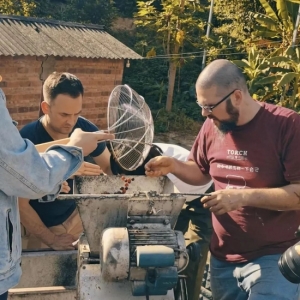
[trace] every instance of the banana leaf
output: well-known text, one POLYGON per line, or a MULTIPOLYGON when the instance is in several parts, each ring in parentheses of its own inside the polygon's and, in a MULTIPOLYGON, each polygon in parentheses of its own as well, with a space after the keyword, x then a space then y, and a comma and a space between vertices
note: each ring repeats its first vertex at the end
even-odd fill
POLYGON ((256 21, 264 27, 268 28, 269 30, 274 31, 278 28, 278 21, 273 20, 273 19, 266 15, 258 13, 254 13, 256 14, 251 14, 256 21))
POLYGON ((276 2, 278 13, 284 26, 287 31, 292 29, 293 27, 293 23, 292 25, 291 21, 289 17, 289 14, 287 9, 286 0, 277 0, 276 2))
POLYGON ((248 54, 248 63, 250 67, 250 68, 255 69, 256 67, 256 63, 258 56, 259 58, 259 53, 253 48, 251 48, 248 54))
POLYGON ((272 8, 269 4, 267 0, 259 0, 265 10, 267 15, 275 21, 278 22, 278 18, 276 14, 272 8))
POLYGON ((286 73, 291 71, 291 67, 289 66, 288 68, 278 67, 270 67, 269 69, 270 73, 286 73))
POLYGON ((232 60, 232 64, 233 63, 239 67, 242 68, 249 68, 249 65, 247 61, 237 60, 232 60))
POLYGON ((260 101, 264 102, 268 100, 274 96, 276 96, 278 92, 279 91, 272 91, 267 94, 263 96, 263 97, 260 101))
POLYGON ((275 83, 278 80, 283 76, 281 75, 274 75, 266 77, 260 79, 259 82, 260 85, 271 84, 275 83))
POLYGON ((296 61, 294 62, 299 63, 300 56, 299 53, 299 49, 294 47, 290 47, 286 50, 285 55, 286 56, 290 58, 290 59, 296 61))
POLYGON ((270 54, 270 58, 271 57, 279 56, 284 54, 285 48, 279 48, 277 49, 273 52, 270 54))
POLYGON ((296 22, 297 17, 300 3, 300 0, 296 3, 291 2, 293 1, 287 1, 286 4, 289 14, 291 18, 292 23, 295 24, 296 22))
POLYGON ((296 4, 300 4, 300 0, 286 0, 289 2, 296 3, 296 4))
POLYGON ((258 70, 265 70, 270 68, 270 62, 269 64, 268 60, 263 60, 257 67, 258 70))
POLYGON ((286 29, 289 29, 289 23, 288 25, 289 18, 285 0, 277 0, 276 2, 276 6, 278 11, 278 15, 279 15, 282 22, 282 23, 286 29))
POLYGON ((299 74, 294 72, 289 72, 291 73, 284 74, 278 84, 278 86, 284 86, 292 81, 295 77, 299 77, 299 74))
POLYGON ((271 64, 285 62, 290 62, 290 58, 289 58, 285 56, 278 56, 276 57, 272 57, 268 58, 267 62, 268 61, 271 64))
POLYGON ((280 25, 278 22, 278 26, 267 26, 267 23, 265 27, 264 24, 261 23, 260 25, 258 24, 259 25, 254 25, 253 28, 255 30, 262 31, 269 30, 267 31, 272 31, 276 33, 280 30, 279 24, 280 25))
POLYGON ((271 38, 275 38, 280 37, 280 32, 278 31, 262 30, 257 30, 252 33, 256 36, 271 38))

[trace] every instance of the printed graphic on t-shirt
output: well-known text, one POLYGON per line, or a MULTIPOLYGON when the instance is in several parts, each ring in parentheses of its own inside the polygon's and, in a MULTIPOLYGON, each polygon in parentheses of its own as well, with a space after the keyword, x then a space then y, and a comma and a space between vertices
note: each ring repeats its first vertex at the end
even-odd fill
POLYGON ((247 160, 247 157, 248 151, 244 150, 232 150, 228 149, 227 152, 227 159, 232 160, 247 160))
POLYGON ((221 157, 224 157, 227 164, 221 163, 216 163, 216 168, 220 170, 221 168, 223 171, 223 178, 226 179, 226 185, 222 188, 229 189, 245 189, 247 186, 247 179, 251 173, 259 173, 259 166, 253 166, 251 161, 249 161, 248 156, 249 150, 228 149, 222 151, 221 157))
MULTIPOLYGON (((259 167, 255 166, 251 166, 251 164, 248 160, 248 150, 237 150, 227 149, 226 151, 226 155, 225 155, 228 162, 233 161, 232 164, 224 164, 218 163, 217 166, 218 169, 224 169, 241 172, 239 171, 244 171, 252 173, 258 173, 259 171, 259 167), (234 163, 234 161, 240 163, 234 163)), ((228 181, 227 188, 245 188, 247 185, 244 177, 236 174, 231 174, 233 175, 227 175, 226 178, 230 178, 232 183, 233 182, 239 182, 239 184, 234 184, 230 183, 230 180, 228 181)))
POLYGON ((232 175, 228 175, 226 176, 227 180, 227 184, 226 189, 242 189, 246 188, 247 184, 245 178, 242 176, 232 175))

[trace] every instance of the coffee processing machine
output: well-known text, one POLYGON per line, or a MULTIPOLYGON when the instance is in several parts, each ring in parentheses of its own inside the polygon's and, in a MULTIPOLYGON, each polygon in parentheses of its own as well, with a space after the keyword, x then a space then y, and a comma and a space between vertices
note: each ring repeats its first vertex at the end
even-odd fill
POLYGON ((60 201, 75 198, 85 232, 79 239, 77 252, 73 251, 40 251, 23 253, 23 274, 20 284, 10 292, 10 299, 47 299, 110 300, 138 300, 142 299, 165 300, 187 300, 184 277, 181 273, 189 262, 189 255, 182 232, 173 230, 178 217, 186 198, 182 195, 177 193, 168 177, 150 178, 143 176, 134 176, 129 178, 131 183, 124 188, 124 181, 121 176, 106 176, 90 177, 75 178, 74 195, 63 195, 59 197, 60 201))

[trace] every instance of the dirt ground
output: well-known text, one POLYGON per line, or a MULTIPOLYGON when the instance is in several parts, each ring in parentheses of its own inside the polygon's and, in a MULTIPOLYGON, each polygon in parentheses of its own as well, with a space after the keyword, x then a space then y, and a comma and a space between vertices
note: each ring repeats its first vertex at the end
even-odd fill
POLYGON ((187 149, 188 150, 190 150, 198 133, 199 132, 184 131, 186 132, 173 132, 161 133, 155 134, 154 142, 166 143, 175 144, 183 147, 187 149))

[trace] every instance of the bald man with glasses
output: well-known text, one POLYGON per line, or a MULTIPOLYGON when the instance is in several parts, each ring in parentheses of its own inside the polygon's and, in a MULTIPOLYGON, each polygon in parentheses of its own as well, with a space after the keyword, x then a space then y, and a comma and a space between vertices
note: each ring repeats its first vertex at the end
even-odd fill
POLYGON ((216 190, 200 200, 204 207, 212 212, 213 232, 210 245, 211 257, 211 286, 214 300, 299 300, 299 286, 288 282, 281 274, 278 268, 278 259, 283 252, 298 241, 294 234, 300 222, 300 115, 291 110, 270 104, 255 101, 249 93, 244 76, 237 66, 227 60, 222 59, 211 62, 199 76, 196 83, 197 101, 203 116, 207 117, 193 145, 187 162, 182 162, 170 157, 158 157, 151 160, 145 166, 147 176, 159 176, 171 173, 181 180, 192 185, 203 185, 212 179, 216 190))

